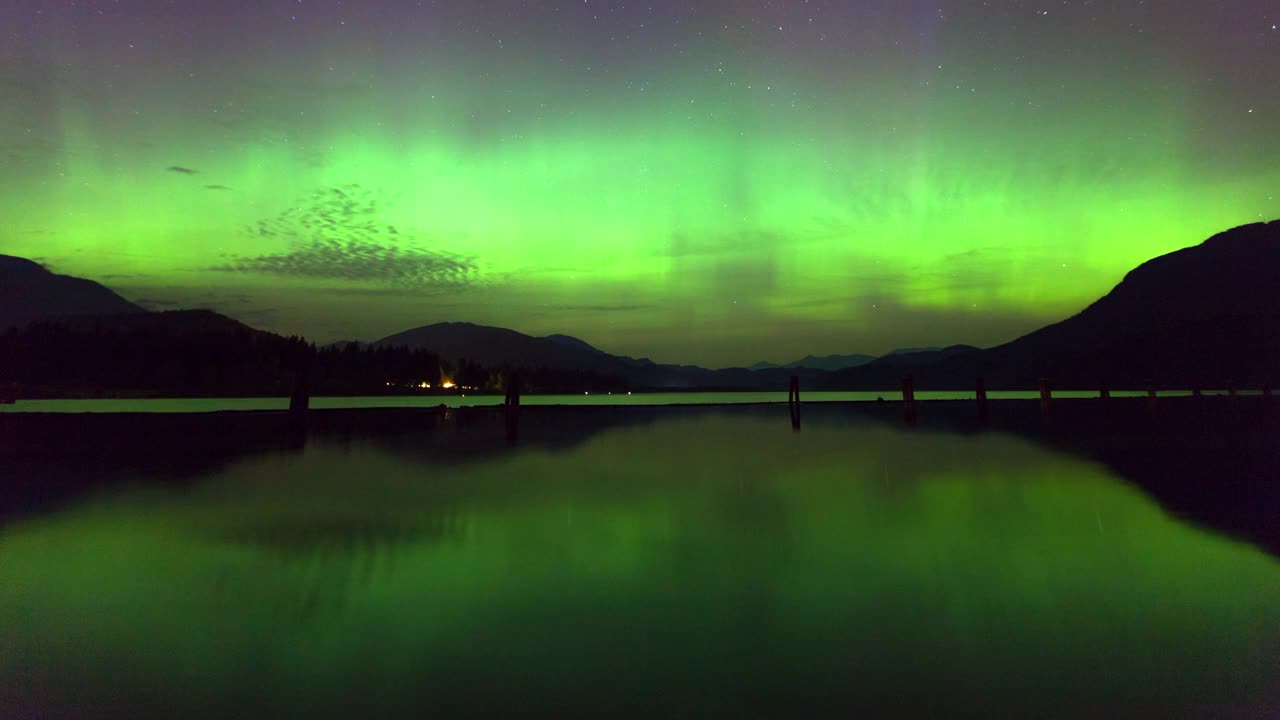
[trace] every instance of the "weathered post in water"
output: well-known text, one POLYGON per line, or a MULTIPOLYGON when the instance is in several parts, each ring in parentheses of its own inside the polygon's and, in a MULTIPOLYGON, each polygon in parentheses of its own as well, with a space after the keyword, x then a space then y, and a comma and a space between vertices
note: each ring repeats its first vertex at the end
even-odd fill
POLYGON ((1261 390, 1263 397, 1271 398, 1273 394, 1271 385, 1268 383, 1264 383, 1261 390))
POLYGON ((0 385, 0 405, 9 404, 15 404, 18 396, 18 387, 16 383, 5 383, 0 385))
POLYGON ((294 376, 294 383, 290 399, 289 411, 291 415, 304 415, 309 409, 310 392, 309 371, 305 364, 296 370, 294 376))
POLYGON ((1153 381, 1148 378, 1146 385, 1146 394, 1149 404, 1153 404, 1157 398, 1157 392, 1153 381))
POLYGON ((506 396, 504 402, 504 423, 506 440, 509 445, 515 445, 518 440, 518 431, 521 384, 519 373, 513 369, 506 376, 506 396))
POLYGON ((902 393, 904 409, 904 419, 907 424, 912 425, 916 424, 918 418, 916 408, 914 381, 914 377, 909 374, 903 376, 902 381, 902 393))
POLYGON ((1052 397, 1048 379, 1042 377, 1039 381, 1039 386, 1040 406, 1043 414, 1048 414, 1052 397))
POLYGON ((521 387, 520 375, 518 371, 512 370, 507 374, 506 381, 506 393, 504 403, 507 408, 519 407, 520 403, 521 387))
POLYGON ((1230 398, 1234 398, 1238 397, 1238 390, 1234 381, 1229 379, 1227 382, 1227 393, 1230 398))
POLYGON ((792 375, 790 378, 788 398, 788 407, 793 431, 798 431, 801 429, 800 416, 800 402, 799 379, 799 375, 792 375))
POLYGON ((976 385, 975 390, 978 413, 980 421, 986 421, 988 414, 988 396, 984 377, 980 376, 976 380, 976 385))
POLYGON ((1099 396, 1101 400, 1106 401, 1110 400, 1111 396, 1111 392, 1109 386, 1104 382, 1100 384, 1099 392, 1099 396))

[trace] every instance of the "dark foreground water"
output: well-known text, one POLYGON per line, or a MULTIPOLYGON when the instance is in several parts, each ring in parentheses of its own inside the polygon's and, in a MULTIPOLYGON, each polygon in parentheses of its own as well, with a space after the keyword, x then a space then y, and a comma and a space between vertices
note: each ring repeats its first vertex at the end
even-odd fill
POLYGON ((904 426, 898 407, 806 407, 797 433, 784 408, 527 409, 513 435, 495 414, 334 413, 297 429, 277 415, 9 417, 1 424, 5 499, 0 505, 0 717, 278 716, 341 717, 575 713, 640 716, 932 715, 936 717, 1275 717, 1280 710, 1280 570, 1267 520, 1276 518, 1270 414, 1177 409, 1152 419, 1136 408, 1120 419, 1083 406, 1046 421, 1027 403, 979 425, 954 403, 946 410, 922 407, 919 427, 904 426))

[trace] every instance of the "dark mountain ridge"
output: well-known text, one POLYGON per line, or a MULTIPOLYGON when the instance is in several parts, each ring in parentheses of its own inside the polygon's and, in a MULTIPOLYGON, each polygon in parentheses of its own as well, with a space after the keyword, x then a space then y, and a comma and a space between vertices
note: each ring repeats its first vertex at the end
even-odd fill
POLYGON ((130 302, 97 282, 81 278, 52 273, 39 264, 27 259, 8 255, 0 255, 0 331, 24 326, 33 321, 66 316, 144 313, 144 309, 130 302))
POLYGON ((1046 378, 1053 387, 1089 389, 1104 383, 1112 387, 1143 388, 1150 382, 1159 387, 1223 387, 1230 383, 1256 387, 1275 382, 1280 372, 1280 221, 1242 226, 1216 235, 1201 244, 1155 258, 1130 271, 1114 289, 1076 315, 999 346, 918 363, 886 361, 833 374, 824 385, 833 389, 880 389, 897 386, 904 371, 914 372, 917 387, 935 389, 969 389, 980 375, 991 388, 1030 389, 1046 378))
POLYGON ((620 360, 591 346, 583 341, 568 336, 534 337, 510 329, 479 325, 467 322, 443 322, 411 329, 385 337, 372 343, 373 347, 402 347, 431 349, 445 359, 454 362, 465 359, 492 367, 501 366, 567 368, 604 372, 620 371, 626 366, 620 360))

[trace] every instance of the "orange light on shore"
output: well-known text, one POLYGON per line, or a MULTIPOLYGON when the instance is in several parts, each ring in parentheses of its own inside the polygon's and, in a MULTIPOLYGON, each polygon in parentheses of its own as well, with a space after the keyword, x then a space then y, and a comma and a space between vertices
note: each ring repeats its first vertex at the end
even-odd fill
POLYGON ((445 389, 451 389, 456 387, 454 383, 449 381, 446 381, 442 383, 441 387, 445 389))

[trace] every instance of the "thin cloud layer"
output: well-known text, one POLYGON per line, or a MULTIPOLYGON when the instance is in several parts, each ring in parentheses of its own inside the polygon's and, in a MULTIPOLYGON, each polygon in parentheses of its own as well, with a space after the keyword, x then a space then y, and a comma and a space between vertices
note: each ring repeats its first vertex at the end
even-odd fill
POLYGON ((284 253, 235 258, 226 264, 212 267, 215 272, 262 273, 289 277, 355 281, 438 288, 442 289, 463 287, 472 283, 478 275, 478 267, 472 258, 413 247, 405 247, 355 240, 314 240, 300 248, 284 253))
POLYGON ((412 232, 384 222, 388 202, 384 192, 354 183, 315 191, 302 202, 272 218, 261 220, 244 228, 244 234, 269 242, 284 240, 292 246, 288 251, 250 256, 231 256, 226 263, 209 268, 221 272, 269 274, 286 277, 347 281, 421 290, 453 290, 476 284, 481 271, 474 257, 423 247, 415 242, 412 232))

